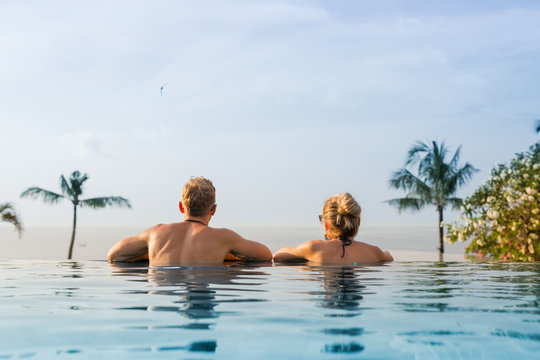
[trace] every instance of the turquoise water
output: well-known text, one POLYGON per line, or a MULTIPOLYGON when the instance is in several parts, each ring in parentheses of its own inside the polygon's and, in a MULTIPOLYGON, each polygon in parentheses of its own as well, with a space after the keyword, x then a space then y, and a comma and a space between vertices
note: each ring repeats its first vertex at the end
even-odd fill
POLYGON ((401 262, 383 266, 355 267, 262 264, 203 267, 152 268, 141 266, 115 266, 99 261, 74 262, 0 261, 0 318, 0 359, 264 359, 272 358, 299 359, 534 359, 540 352, 540 264, 401 262))

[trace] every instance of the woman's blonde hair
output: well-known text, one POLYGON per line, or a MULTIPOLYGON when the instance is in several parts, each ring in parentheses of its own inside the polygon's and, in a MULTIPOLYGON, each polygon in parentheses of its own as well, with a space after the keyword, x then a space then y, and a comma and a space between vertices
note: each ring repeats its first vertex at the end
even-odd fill
POLYGON ((332 196, 326 201, 323 207, 323 218, 328 226, 327 233, 327 237, 332 238, 341 237, 352 238, 357 234, 360 223, 361 207, 349 192, 332 196))
POLYGON ((184 186, 182 192, 182 203, 187 213, 193 216, 198 216, 207 215, 207 214, 215 203, 215 188, 210 180, 203 177, 193 177, 184 186))

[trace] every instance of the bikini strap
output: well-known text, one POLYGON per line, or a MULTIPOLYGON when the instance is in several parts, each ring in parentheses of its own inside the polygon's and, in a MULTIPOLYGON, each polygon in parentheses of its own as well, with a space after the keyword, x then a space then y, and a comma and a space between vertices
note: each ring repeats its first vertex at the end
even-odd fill
POLYGON ((338 238, 342 243, 342 254, 341 258, 343 258, 345 254, 345 246, 349 246, 352 242, 352 240, 346 237, 340 237, 338 238))

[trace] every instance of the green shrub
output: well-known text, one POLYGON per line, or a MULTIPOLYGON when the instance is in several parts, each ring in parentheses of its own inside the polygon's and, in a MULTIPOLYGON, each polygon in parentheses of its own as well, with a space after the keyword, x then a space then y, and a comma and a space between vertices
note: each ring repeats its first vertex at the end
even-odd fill
POLYGON ((508 261, 540 261, 540 143, 536 143, 526 152, 517 154, 511 161, 509 165, 496 165, 491 172, 491 177, 485 180, 483 185, 472 195, 464 200, 462 210, 461 223, 448 224, 446 240, 450 242, 472 240, 466 248, 466 252, 481 257, 485 256, 508 261))

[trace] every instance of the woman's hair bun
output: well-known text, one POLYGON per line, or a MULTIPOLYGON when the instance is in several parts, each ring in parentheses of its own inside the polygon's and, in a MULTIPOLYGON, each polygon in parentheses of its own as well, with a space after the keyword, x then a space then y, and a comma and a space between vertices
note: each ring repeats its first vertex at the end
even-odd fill
POLYGON ((350 193, 344 193, 338 195, 336 200, 337 204, 337 212, 341 215, 360 216, 361 210, 359 205, 350 193))
POLYGON ((330 237, 342 237, 353 238, 357 233, 360 223, 360 218, 361 210, 360 206, 349 192, 331 196, 325 203, 323 207, 323 218, 325 219, 325 223, 329 226, 327 230, 327 235, 330 237))

